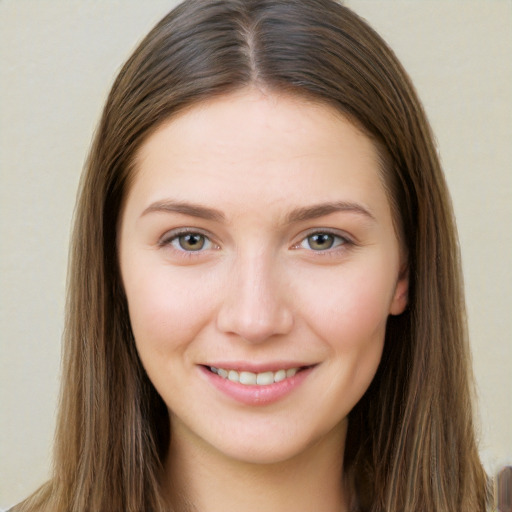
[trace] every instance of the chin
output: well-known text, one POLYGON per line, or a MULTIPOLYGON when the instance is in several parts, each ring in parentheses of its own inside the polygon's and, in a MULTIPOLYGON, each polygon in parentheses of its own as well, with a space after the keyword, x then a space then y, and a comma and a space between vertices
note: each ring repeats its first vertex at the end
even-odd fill
POLYGON ((283 463, 294 459, 303 453, 307 451, 307 446, 287 446, 282 443, 274 443, 262 445, 260 442, 258 445, 245 446, 231 445, 221 450, 225 456, 232 460, 245 464, 258 465, 271 465, 283 463))
POLYGON ((324 453, 332 453, 332 449, 339 449, 341 443, 343 447, 346 433, 346 419, 342 421, 329 430, 318 432, 301 432, 289 427, 286 432, 247 432, 237 435, 224 435, 219 443, 212 444, 216 450, 229 459, 245 464, 264 465, 282 464, 303 457, 309 460, 315 455, 324 453))

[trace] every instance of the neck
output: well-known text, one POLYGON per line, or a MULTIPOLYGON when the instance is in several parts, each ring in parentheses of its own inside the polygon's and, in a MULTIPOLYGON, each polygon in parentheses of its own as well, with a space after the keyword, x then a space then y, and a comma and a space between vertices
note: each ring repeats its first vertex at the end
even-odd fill
POLYGON ((200 440, 181 435, 173 430, 173 439, 166 463, 166 486, 173 503, 179 502, 182 509, 193 512, 239 512, 259 512, 266 509, 275 512, 310 512, 317 509, 326 512, 346 512, 348 500, 343 483, 343 454, 346 432, 346 421, 316 443, 290 459, 269 464, 258 464, 232 459, 218 452, 200 440))

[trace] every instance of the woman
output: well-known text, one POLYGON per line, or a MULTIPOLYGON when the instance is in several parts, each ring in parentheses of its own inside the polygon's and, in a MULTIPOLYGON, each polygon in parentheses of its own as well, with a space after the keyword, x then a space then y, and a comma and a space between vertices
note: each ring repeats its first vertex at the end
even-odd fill
POLYGON ((191 1, 183 2, 154 28, 122 69, 109 96, 84 175, 76 217, 70 277, 63 387, 52 481, 14 510, 221 510, 263 508, 274 510, 485 510, 487 481, 478 457, 472 425, 468 356, 458 252, 450 201, 424 113, 405 72, 384 42, 351 11, 330 0, 286 1, 191 1))

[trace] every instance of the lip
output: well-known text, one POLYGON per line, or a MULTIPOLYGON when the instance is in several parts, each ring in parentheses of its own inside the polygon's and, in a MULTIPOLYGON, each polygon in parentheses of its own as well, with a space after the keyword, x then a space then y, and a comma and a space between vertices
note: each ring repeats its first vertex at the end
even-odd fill
POLYGON ((252 406, 260 406, 272 404, 284 398, 298 388, 311 373, 316 365, 301 365, 296 363, 280 365, 281 363, 266 365, 259 365, 243 363, 237 364, 232 362, 228 364, 224 363, 219 363, 208 365, 227 369, 231 369, 239 371, 250 371, 254 373, 258 373, 266 371, 275 371, 282 369, 301 367, 300 371, 292 377, 287 378, 282 381, 267 385, 246 385, 223 378, 210 371, 206 366, 200 365, 199 368, 202 374, 211 385, 228 397, 242 404, 252 406))
POLYGON ((275 372, 282 369, 286 370, 293 368, 306 368, 315 365, 302 362, 282 361, 275 361, 267 363, 258 363, 243 361, 210 361, 207 363, 203 363, 202 366, 209 367, 222 368, 228 370, 243 371, 247 371, 255 373, 260 373, 268 371, 275 372))

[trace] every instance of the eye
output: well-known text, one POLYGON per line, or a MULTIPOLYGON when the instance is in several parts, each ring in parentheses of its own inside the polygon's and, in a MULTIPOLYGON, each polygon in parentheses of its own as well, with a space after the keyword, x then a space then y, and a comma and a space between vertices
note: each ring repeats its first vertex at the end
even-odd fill
POLYGON ((171 243, 175 248, 187 251, 199 251, 203 249, 207 244, 207 240, 205 236, 197 233, 189 233, 177 236, 173 239, 171 243))
POLYGON ((298 245, 298 247, 315 251, 326 251, 348 243, 349 241, 344 237, 327 232, 317 232, 309 235, 302 240, 298 245))
POLYGON ((159 244, 163 246, 168 245, 172 246, 175 250, 183 252, 198 252, 214 248, 215 247, 212 241, 204 234, 196 232, 185 232, 168 234, 159 244))

